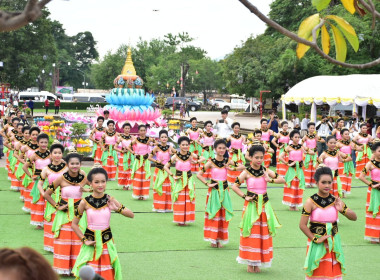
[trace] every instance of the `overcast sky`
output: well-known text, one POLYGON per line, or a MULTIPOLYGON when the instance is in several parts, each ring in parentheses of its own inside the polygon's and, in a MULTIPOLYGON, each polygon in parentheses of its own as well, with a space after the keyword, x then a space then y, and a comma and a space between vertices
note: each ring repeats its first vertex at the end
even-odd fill
MULTIPOLYGON (((140 37, 146 40, 163 36, 168 33, 176 34, 183 31, 187 32, 196 39, 193 44, 206 50, 209 56, 214 59, 222 58, 251 35, 257 35, 263 33, 265 29, 265 25, 245 8, 238 0, 108 0, 104 1, 98 0, 54 0, 47 5, 51 13, 51 18, 60 21, 70 36, 83 31, 91 31, 97 43, 97 48, 101 57, 109 50, 114 51, 122 44, 128 44, 129 39, 134 46, 140 37)), ((263 13, 268 14, 271 0, 251 0, 263 13)))

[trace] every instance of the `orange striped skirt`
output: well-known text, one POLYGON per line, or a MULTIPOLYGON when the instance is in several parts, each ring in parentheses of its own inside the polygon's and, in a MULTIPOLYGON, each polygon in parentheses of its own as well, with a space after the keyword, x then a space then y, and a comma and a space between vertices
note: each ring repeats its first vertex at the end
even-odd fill
MULTIPOLYGON (((207 179, 210 179, 211 177, 211 169, 209 168, 210 169, 206 170, 202 176, 203 177, 207 179)), ((200 165, 200 169, 203 169, 204 165, 208 162, 206 160, 204 163, 203 161, 200 165)))
MULTIPOLYGON (((198 164, 191 163, 191 172, 198 172, 200 169, 200 165, 197 163, 198 164)), ((193 154, 199 155, 199 152, 196 150, 192 152, 195 153, 193 154)))
POLYGON ((58 238, 54 238, 54 254, 53 267, 55 271, 59 274, 70 275, 71 271, 75 264, 76 259, 80 251, 82 244, 81 240, 79 238, 71 228, 71 222, 61 226, 60 232, 58 238))
MULTIPOLYGON (((229 223, 225 218, 225 209, 222 207, 217 213, 213 219, 209 219, 209 216, 207 212, 205 212, 204 231, 204 240, 213 244, 215 244, 219 243, 226 244, 228 243, 229 236, 228 229, 229 223)), ((206 200, 206 208, 207 206, 208 201, 212 188, 209 188, 206 200)))
MULTIPOLYGON (((279 160, 280 153, 280 149, 278 148, 277 147, 276 156, 276 171, 279 175, 284 176, 285 176, 286 173, 288 168, 287 169, 287 165, 283 163, 279 160)), ((284 156, 285 161, 288 161, 288 153, 285 153, 285 158, 284 156)))
POLYGON ((344 164, 343 162, 339 162, 339 165, 338 172, 341 182, 342 185, 342 189, 343 193, 349 194, 351 193, 351 189, 352 177, 351 175, 347 175, 344 171, 344 164))
POLYGON ((101 159, 103 152, 100 145, 101 144, 97 144, 97 148, 95 152, 94 159, 94 163, 100 163, 101 165, 101 162, 102 164, 101 159))
POLYGON ((110 181, 114 181, 116 177, 117 169, 116 165, 115 164, 113 156, 109 156, 107 159, 107 164, 106 166, 102 166, 106 171, 108 175, 108 180, 110 181))
POLYGON ((24 187, 24 207, 21 209, 25 212, 30 213, 31 211, 32 197, 30 195, 32 189, 33 189, 34 184, 33 180, 25 189, 24 187))
POLYGON ((107 280, 114 280, 114 276, 115 276, 114 270, 112 266, 109 254, 107 247, 107 244, 103 244, 103 249, 102 254, 98 260, 94 260, 87 263, 87 265, 92 267, 96 273, 102 277, 107 280))
POLYGON ((14 169, 14 172, 10 172, 9 175, 11 182, 11 190, 19 191, 21 187, 20 188, 21 183, 17 178, 15 174, 19 164, 19 162, 17 162, 14 169))
POLYGON ((9 154, 10 152, 8 148, 8 152, 7 150, 5 157, 6 157, 6 169, 8 172, 8 179, 10 179, 9 176, 10 167, 9 154))
POLYGON ((37 202, 36 204, 31 203, 31 217, 30 224, 35 226, 39 226, 43 227, 44 223, 44 216, 45 200, 41 195, 40 198, 37 202))
POLYGON ((270 154, 267 152, 265 152, 264 157, 264 165, 266 168, 270 168, 269 167, 271 163, 272 158, 271 154, 270 154))
MULTIPOLYGON (((159 195, 154 189, 153 192, 153 211, 163 213, 168 212, 172 212, 172 208, 171 189, 171 183, 169 178, 166 178, 162 186, 162 195, 159 195)), ((159 169, 155 168, 155 178, 158 171, 159 169)))
MULTIPOLYGON (((364 168, 365 167, 369 160, 367 154, 365 154, 363 155, 361 160, 356 162, 356 170, 355 175, 357 179, 359 177, 361 172, 364 168)), ((356 157, 358 157, 358 152, 356 152, 356 157)), ((370 175, 369 174, 369 172, 367 172, 366 176, 370 175)))
POLYGON ((123 161, 123 155, 122 153, 119 157, 118 174, 118 183, 119 187, 126 187, 128 188, 132 186, 131 173, 131 167, 130 169, 131 164, 131 160, 129 158, 128 162, 128 166, 127 170, 124 170, 123 161))
MULTIPOLYGON (((247 237, 242 237, 242 231, 240 232, 240 236, 239 255, 236 259, 238 263, 245 264, 251 266, 270 267, 273 257, 272 237, 269 233, 269 231, 267 223, 267 219, 265 211, 265 207, 263 206, 262 212, 259 218, 253 225, 251 229, 251 235, 247 237)), ((244 217, 245 210, 249 202, 245 201, 242 217, 244 217)))
POLYGON ((371 193, 371 188, 369 187, 367 191, 366 211, 365 228, 365 235, 364 239, 367 240, 376 242, 380 242, 380 213, 377 214, 375 218, 374 219, 373 214, 372 212, 368 212, 368 208, 370 203, 371 193))
MULTIPOLYGON (((227 181, 230 183, 235 183, 236 179, 242 172, 243 171, 233 171, 228 169, 227 172, 227 181)), ((243 164, 243 161, 242 160, 238 160, 237 163, 239 164, 243 164)), ((232 160, 232 154, 230 157, 230 160, 232 160)), ((209 169, 210 171, 210 177, 211 175, 211 169, 209 169)))
MULTIPOLYGON (((54 252, 54 235, 52 231, 52 225, 55 217, 55 213, 54 212, 51 216, 51 218, 50 222, 49 222, 44 219, 44 250, 47 251, 54 252)), ((45 207, 46 209, 46 204, 45 207)), ((46 203, 48 203, 47 201, 46 203)))
POLYGON ((176 200, 173 204, 173 222, 176 223, 183 224, 187 223, 191 223, 195 221, 195 197, 192 202, 190 199, 188 186, 186 186, 183 190, 179 192, 177 202, 176 200))
POLYGON ((307 185, 315 185, 316 183, 314 177, 316 169, 313 165, 313 161, 311 160, 310 160, 308 168, 307 169, 304 165, 303 168, 305 179, 306 186, 307 185))
POLYGON ((145 179, 145 174, 144 165, 138 169, 136 170, 132 184, 133 186, 133 190, 132 197, 136 199, 141 199, 141 198, 145 199, 149 198, 150 178, 145 179))
POLYGON ((299 188, 299 186, 300 182, 298 178, 294 178, 289 188, 285 183, 282 203, 291 207, 300 207, 304 204, 302 203, 303 197, 303 190, 299 188))
POLYGON ((19 183, 20 189, 19 187, 20 193, 20 200, 23 201, 24 201, 24 194, 25 188, 22 183, 23 180, 25 176, 25 174, 23 174, 20 178, 19 183))
POLYGON ((335 175, 333 179, 332 190, 331 188, 330 193, 336 197, 339 197, 338 189, 337 178, 335 175))
MULTIPOLYGON (((327 247, 327 252, 325 256, 320 260, 319 267, 313 271, 313 275, 311 276, 307 276, 307 274, 305 279, 316 280, 341 280, 342 278, 341 266, 339 262, 337 261, 336 256, 334 252, 329 252, 328 248, 327 247)), ((309 245, 311 241, 309 239, 308 242, 307 250, 309 250, 309 245)))

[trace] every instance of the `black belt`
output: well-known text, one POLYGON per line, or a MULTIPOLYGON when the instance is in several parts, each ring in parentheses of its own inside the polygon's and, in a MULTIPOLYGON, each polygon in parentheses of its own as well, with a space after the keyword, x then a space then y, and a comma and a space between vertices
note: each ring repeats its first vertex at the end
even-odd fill
POLYGON ((203 146, 203 149, 206 151, 210 151, 210 147, 212 146, 203 146))
MULTIPOLYGON (((299 167, 303 167, 303 163, 301 160, 299 163, 299 167)), ((289 160, 288 163, 290 164, 294 162, 295 161, 289 160)), ((292 166, 290 167, 296 168, 295 164, 294 166, 292 166)))
MULTIPOLYGON (((321 235, 325 235, 327 234, 327 230, 326 225, 325 223, 314 222, 310 222, 309 227, 310 231, 314 234, 321 235)), ((332 236, 333 236, 338 233, 338 226, 337 222, 333 222, 335 223, 332 223, 332 236)))
POLYGON ((147 154, 145 155, 135 155, 136 159, 140 160, 142 157, 144 160, 148 159, 149 155, 147 154))
MULTIPOLYGON (((213 180, 211 180, 211 184, 217 183, 218 184, 213 187, 213 188, 218 189, 219 189, 219 185, 217 181, 213 180)), ((224 190, 228 188, 228 183, 227 181, 223 181, 223 186, 224 190)))
MULTIPOLYGON (((101 236, 102 234, 102 243, 104 244, 111 240, 112 238, 112 233, 110 228, 106 228, 108 229, 102 230, 101 236)), ((87 228, 84 234, 85 238, 90 241, 95 241, 95 233, 94 231, 87 228)))
POLYGON ((42 170, 40 169, 35 169, 34 174, 36 176, 40 176, 42 172, 42 170))
POLYGON ((239 149, 232 148, 232 153, 234 154, 238 154, 239 150, 239 149))
POLYGON ((161 163, 155 163, 155 167, 162 170, 164 169, 164 165, 161 163))
MULTIPOLYGON (((68 202, 62 198, 61 199, 59 203, 61 207, 62 206, 68 204, 68 202)), ((74 202, 74 210, 77 209, 81 201, 81 199, 80 199, 76 202, 74 202)), ((67 212, 68 208, 67 208, 62 211, 67 212)))
MULTIPOLYGON (((252 197, 253 197, 253 201, 252 199, 253 202, 258 202, 258 194, 257 194, 253 192, 247 191, 247 196, 252 197)), ((263 196, 263 202, 264 204, 268 202, 269 200, 269 198, 266 192, 263 196)))
MULTIPOLYGON (((182 172, 184 171, 176 170, 176 176, 182 176, 182 172)), ((191 169, 190 171, 187 171, 187 176, 189 179, 192 175, 191 169)), ((184 172, 186 172, 185 170, 184 172)))

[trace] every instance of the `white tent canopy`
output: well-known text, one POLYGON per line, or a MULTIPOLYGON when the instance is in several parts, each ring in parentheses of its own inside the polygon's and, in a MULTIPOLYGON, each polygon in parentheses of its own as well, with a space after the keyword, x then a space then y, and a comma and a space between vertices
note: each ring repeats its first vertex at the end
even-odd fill
MULTIPOLYGON (((285 104, 289 104, 294 103, 298 105, 304 103, 308 105, 312 104, 311 120, 316 121, 316 110, 315 105, 321 105, 325 103, 333 106, 339 103, 343 105, 356 105, 361 106, 374 105, 378 108, 380 108, 380 75, 376 74, 371 74, 369 75, 357 75, 335 76, 315 76, 302 81, 290 89, 281 99, 283 102, 283 118, 285 118, 285 104)), ((362 111, 365 115, 365 110, 362 111)))

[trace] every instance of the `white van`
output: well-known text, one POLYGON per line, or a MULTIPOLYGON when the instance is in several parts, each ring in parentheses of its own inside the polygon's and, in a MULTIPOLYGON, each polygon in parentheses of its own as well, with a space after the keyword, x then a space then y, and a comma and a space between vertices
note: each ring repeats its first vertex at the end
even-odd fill
POLYGON ((50 101, 55 101, 57 98, 57 96, 49 92, 45 91, 40 91, 42 92, 20 92, 18 96, 19 100, 29 100, 31 99, 38 102, 38 101, 43 102, 47 99, 50 101))
POLYGON ((72 102, 73 100, 73 94, 62 94, 62 102, 72 102))
POLYGON ((95 103, 106 102, 104 96, 103 98, 100 94, 88 93, 76 93, 74 94, 73 95, 73 101, 76 102, 88 102, 95 103))

